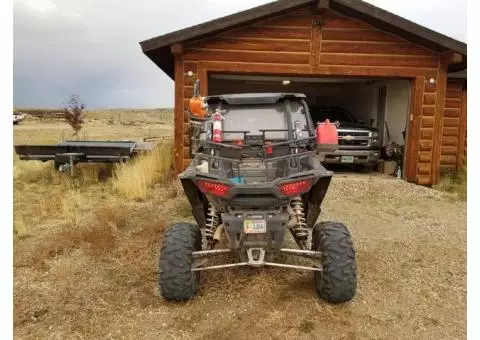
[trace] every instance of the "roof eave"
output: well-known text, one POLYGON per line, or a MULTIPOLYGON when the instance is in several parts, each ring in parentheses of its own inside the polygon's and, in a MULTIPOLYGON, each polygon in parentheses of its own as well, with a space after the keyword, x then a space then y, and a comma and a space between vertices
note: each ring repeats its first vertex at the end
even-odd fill
POLYGON ((282 12, 305 6, 316 0, 279 0, 239 12, 223 17, 202 23, 143 41, 140 44, 144 53, 152 50, 176 43, 186 41, 193 39, 200 39, 206 35, 210 35, 218 33, 228 29, 232 29, 239 25, 245 25, 251 22, 257 21, 269 16, 278 15, 282 12))
POLYGON ((461 54, 466 57, 467 55, 467 44, 422 26, 404 18, 363 1, 353 0, 331 0, 331 9, 354 16, 358 15, 363 16, 367 15, 375 21, 379 22, 388 27, 387 30, 392 31, 402 30, 407 35, 415 35, 422 39, 423 39, 424 45, 434 44, 447 50, 451 50, 461 54))
MULTIPOLYGON (((171 78, 174 79, 174 59, 169 46, 176 43, 183 43, 200 39, 242 26, 269 17, 277 15, 318 2, 318 0, 278 0, 267 4, 193 26, 140 42, 141 49, 149 58, 171 78)), ((334 10, 346 15, 359 18, 368 21, 373 25, 390 32, 411 39, 428 48, 441 52, 451 50, 464 56, 464 62, 466 66, 467 44, 429 29, 399 16, 362 1, 356 0, 330 0, 329 7, 334 10)))

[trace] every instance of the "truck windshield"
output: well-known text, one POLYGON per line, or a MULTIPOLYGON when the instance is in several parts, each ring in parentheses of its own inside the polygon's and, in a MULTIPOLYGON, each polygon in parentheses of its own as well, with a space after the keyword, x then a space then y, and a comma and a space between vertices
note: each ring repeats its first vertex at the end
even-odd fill
POLYGON ((315 121, 324 121, 328 119, 332 122, 336 121, 343 122, 349 122, 353 123, 357 121, 355 119, 347 110, 339 108, 322 108, 320 109, 312 110, 312 119, 315 121))
MULTIPOLYGON (((287 129, 288 124, 285 112, 285 104, 282 102, 274 104, 256 105, 226 105, 222 106, 222 110, 228 110, 224 115, 223 127, 225 140, 232 140, 244 138, 242 133, 229 133, 229 131, 248 131, 253 135, 258 135, 263 133, 259 130, 286 130, 284 131, 276 131, 266 132, 265 137, 268 139, 288 139, 288 134, 287 129)), ((290 105, 292 113, 292 129, 295 121, 300 121, 304 130, 308 129, 307 120, 302 106, 300 102, 291 101, 290 105)))

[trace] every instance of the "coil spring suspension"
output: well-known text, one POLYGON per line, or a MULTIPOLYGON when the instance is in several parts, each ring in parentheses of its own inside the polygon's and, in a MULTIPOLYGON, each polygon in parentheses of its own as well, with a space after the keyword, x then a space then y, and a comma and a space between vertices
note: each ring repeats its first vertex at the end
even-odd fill
POLYGON ((291 207, 293 211, 293 216, 295 223, 293 227, 293 231, 294 235, 297 240, 308 240, 308 230, 306 226, 306 221, 304 211, 303 203, 302 198, 298 196, 293 198, 291 202, 291 207))
POLYGON ((209 204, 208 213, 208 215, 206 221, 205 236, 208 243, 212 243, 213 241, 213 237, 217 228, 219 225, 220 218, 219 215, 219 211, 211 204, 209 204))

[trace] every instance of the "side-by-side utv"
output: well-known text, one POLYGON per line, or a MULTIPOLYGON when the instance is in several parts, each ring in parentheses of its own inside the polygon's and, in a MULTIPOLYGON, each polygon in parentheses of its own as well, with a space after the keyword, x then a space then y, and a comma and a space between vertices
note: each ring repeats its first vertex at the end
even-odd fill
POLYGON ((318 296, 331 303, 339 303, 351 300, 356 293, 356 263, 354 247, 347 227, 339 222, 317 222, 319 211, 333 175, 320 164, 318 153, 336 146, 335 126, 327 121, 316 128, 313 124, 304 94, 267 93, 219 95, 192 100, 190 118, 193 127, 191 137, 192 162, 179 177, 197 223, 176 223, 169 228, 164 237, 159 263, 159 283, 161 294, 165 299, 179 301, 193 298, 197 292, 200 271, 241 266, 269 266, 312 271, 318 296), (211 264, 211 258, 223 254, 231 254, 221 258, 235 258, 229 263, 211 264), (287 231, 292 235, 297 247, 287 247, 287 231), (295 257, 305 257, 301 264, 290 261, 295 257))

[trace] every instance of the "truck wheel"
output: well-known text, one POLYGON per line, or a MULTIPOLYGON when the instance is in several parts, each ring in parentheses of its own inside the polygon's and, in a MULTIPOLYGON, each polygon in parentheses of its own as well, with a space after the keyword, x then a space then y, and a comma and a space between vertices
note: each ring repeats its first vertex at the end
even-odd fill
POLYGON ((355 296, 357 283, 356 272, 356 264, 355 251, 350 233, 345 225, 335 222, 326 222, 315 225, 312 236, 312 250, 318 251, 322 252, 321 263, 324 272, 316 272, 314 277, 316 289, 319 297, 330 303, 340 303, 350 301, 355 296))
POLYGON ((187 223, 178 223, 170 227, 166 233, 160 253, 159 268, 159 286, 162 297, 167 300, 172 300, 179 301, 191 299, 196 295, 199 279, 199 272, 191 272, 193 261, 192 252, 201 250, 201 233, 199 227, 195 225, 187 223))

